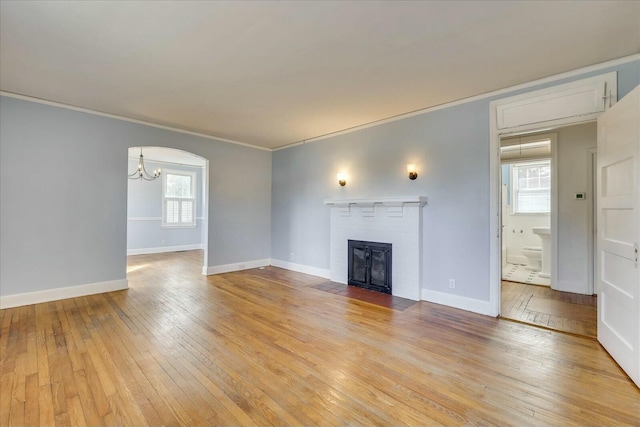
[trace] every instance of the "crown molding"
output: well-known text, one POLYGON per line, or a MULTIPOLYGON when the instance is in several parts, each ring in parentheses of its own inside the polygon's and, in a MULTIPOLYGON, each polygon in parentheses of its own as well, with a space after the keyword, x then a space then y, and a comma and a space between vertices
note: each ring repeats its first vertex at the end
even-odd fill
POLYGON ((0 96, 5 96, 13 98, 37 103, 71 110, 133 123, 195 136, 204 138, 243 146, 266 151, 273 151, 269 148, 255 145, 239 141, 217 137, 212 135, 205 134, 184 129, 159 124, 104 112, 71 105, 29 96, 5 91, 0 91, 0 96))
POLYGON ((96 115, 181 133, 218 141, 234 144, 271 152, 294 147, 357 131, 432 112, 516 91, 559 80, 640 60, 640 53, 624 57, 550 76, 544 78, 466 98, 406 113, 365 124, 333 132, 296 142, 272 148, 268 148, 247 143, 164 125, 99 111, 15 93, 0 90, 0 95, 9 97, 96 115))
POLYGON ((577 76, 588 73, 640 60, 640 54, 632 55, 585 67, 554 75, 521 84, 477 95, 406 113, 338 131, 273 148, 272 151, 276 151, 326 139, 377 126, 412 117, 480 100, 493 97, 555 81, 577 76))

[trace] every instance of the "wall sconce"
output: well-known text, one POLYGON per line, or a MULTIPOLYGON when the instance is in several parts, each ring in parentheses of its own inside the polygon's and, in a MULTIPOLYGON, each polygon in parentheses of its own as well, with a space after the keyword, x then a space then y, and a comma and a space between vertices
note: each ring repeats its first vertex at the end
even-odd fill
POLYGON ((416 164, 407 164, 407 171, 409 175, 409 179, 411 180, 415 180, 417 177, 418 176, 417 171, 416 164))
POLYGON ((340 186, 344 186, 346 185, 346 181, 345 174, 343 173, 338 173, 337 176, 338 182, 340 186))

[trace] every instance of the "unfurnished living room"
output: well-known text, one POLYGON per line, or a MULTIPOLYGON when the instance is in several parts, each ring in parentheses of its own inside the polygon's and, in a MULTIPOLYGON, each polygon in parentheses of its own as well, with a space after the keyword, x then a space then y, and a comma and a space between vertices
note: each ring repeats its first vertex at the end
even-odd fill
POLYGON ((0 1, 0 426, 42 425, 229 426, 640 425, 640 1, 0 1))

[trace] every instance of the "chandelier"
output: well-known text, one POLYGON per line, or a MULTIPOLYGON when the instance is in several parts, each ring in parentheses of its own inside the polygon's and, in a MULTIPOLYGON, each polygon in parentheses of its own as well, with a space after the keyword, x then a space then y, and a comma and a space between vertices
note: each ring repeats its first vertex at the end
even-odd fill
POLYGON ((137 169, 132 173, 128 175, 128 178, 133 180, 136 179, 140 179, 148 181, 152 181, 160 177, 161 173, 161 169, 154 170, 152 175, 146 171, 144 164, 144 160, 142 152, 142 148, 141 147, 138 165, 137 169))

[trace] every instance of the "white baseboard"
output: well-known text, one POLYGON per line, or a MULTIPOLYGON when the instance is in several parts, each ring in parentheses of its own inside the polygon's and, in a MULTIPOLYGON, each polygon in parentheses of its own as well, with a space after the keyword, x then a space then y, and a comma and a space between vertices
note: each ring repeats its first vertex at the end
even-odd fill
POLYGON ((479 300, 448 293, 423 289, 422 292, 422 300, 452 307, 485 315, 493 316, 497 315, 492 308, 489 301, 479 300))
POLYGON ((45 290, 4 296, 0 296, 0 309, 16 307, 47 302, 96 294, 108 292, 128 289, 128 279, 121 279, 119 280, 107 281, 89 284, 59 288, 45 290))
POLYGON ((170 252, 174 252, 191 250, 204 249, 204 244, 193 244, 191 245, 168 246, 148 248, 134 249, 127 249, 127 256, 132 255, 150 254, 170 252))
POLYGON ((320 277, 330 279, 330 270, 289 262, 284 261, 275 259, 271 259, 271 265, 277 267, 289 270, 303 273, 320 277))
MULTIPOLYGON (((162 221, 162 217, 129 217, 128 216, 127 221, 162 221)), ((204 217, 196 217, 196 221, 201 221, 205 219, 204 217)))
POLYGON ((203 266, 203 275, 212 275, 244 270, 266 266, 268 266, 272 263, 270 259, 262 259, 256 260, 228 264, 224 265, 211 266, 209 267, 203 266))
POLYGON ((588 287, 587 282, 580 282, 558 281, 554 281, 556 282, 551 284, 551 289, 558 290, 558 291, 567 292, 586 295, 590 295, 590 292, 588 292, 587 287, 588 287))

